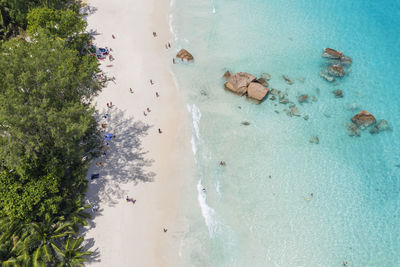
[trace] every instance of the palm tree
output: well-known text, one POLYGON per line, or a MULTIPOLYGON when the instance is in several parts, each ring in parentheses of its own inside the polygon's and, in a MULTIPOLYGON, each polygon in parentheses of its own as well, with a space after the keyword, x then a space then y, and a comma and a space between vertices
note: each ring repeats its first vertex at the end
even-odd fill
POLYGON ((61 238, 66 237, 76 233, 72 229, 73 223, 60 221, 56 222, 50 219, 45 219, 45 221, 41 223, 34 222, 27 225, 28 232, 29 234, 20 239, 17 243, 14 250, 15 250, 17 255, 22 255, 25 253, 32 254, 32 262, 34 266, 40 266, 40 263, 49 263, 51 264, 56 262, 54 247, 61 242, 61 238))
POLYGON ((82 262, 88 261, 88 256, 94 252, 89 251, 85 251, 82 245, 84 238, 82 237, 76 239, 69 237, 63 245, 61 249, 54 245, 52 245, 55 252, 60 263, 56 266, 63 267, 72 267, 83 266, 82 262))
POLYGON ((91 205, 83 205, 85 206, 81 206, 67 216, 67 220, 73 223, 73 229, 77 232, 78 232, 80 227, 82 226, 86 226, 87 224, 87 219, 91 219, 91 215, 85 211, 91 207, 91 205))

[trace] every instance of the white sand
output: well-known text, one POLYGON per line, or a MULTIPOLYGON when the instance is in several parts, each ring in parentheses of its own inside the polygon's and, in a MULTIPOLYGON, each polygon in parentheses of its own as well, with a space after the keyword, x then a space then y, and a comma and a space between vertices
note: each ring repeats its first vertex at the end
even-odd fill
POLYGON ((88 174, 99 173, 101 177, 90 182, 87 198, 90 203, 98 204, 100 209, 94 214, 86 233, 88 244, 96 252, 97 258, 88 264, 95 266, 180 266, 179 244, 182 233, 182 222, 179 209, 182 184, 189 172, 192 159, 190 148, 187 112, 169 69, 169 62, 176 51, 171 40, 168 23, 169 1, 145 0, 89 0, 92 14, 88 16, 89 29, 96 30, 99 34, 95 36, 95 44, 101 47, 111 47, 115 61, 103 60, 102 67, 110 77, 116 77, 115 83, 111 82, 96 99, 97 107, 101 114, 110 113, 110 118, 102 121, 108 123, 106 133, 116 134, 116 139, 111 142, 106 157, 102 157, 94 162, 107 162, 106 167, 92 166, 88 174), (137 200, 135 204, 125 202, 126 195, 137 200), (165 49, 165 45, 170 40, 173 49, 165 49), (148 106, 152 111, 146 116, 142 115, 148 106), (114 106, 109 110, 105 104, 111 101, 114 106), (153 126, 148 130, 141 121, 153 126), (158 33, 155 39, 152 34, 153 30, 158 33), (129 93, 129 88, 133 88, 134 94, 129 93), (154 81, 155 85, 150 85, 149 79, 154 81), (155 94, 156 91, 161 95, 158 99, 155 94), (167 228, 168 232, 164 233, 162 228, 167 228), (158 134, 158 128, 162 130, 162 134, 158 134), (105 67, 111 63, 114 67, 105 67))

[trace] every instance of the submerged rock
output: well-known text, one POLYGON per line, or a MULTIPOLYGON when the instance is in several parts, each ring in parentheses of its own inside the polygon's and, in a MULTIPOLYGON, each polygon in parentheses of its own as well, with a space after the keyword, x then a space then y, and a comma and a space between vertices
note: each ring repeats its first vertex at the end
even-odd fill
POLYGON ((261 75, 261 78, 263 78, 267 81, 269 81, 271 79, 271 75, 267 73, 265 73, 261 75))
POLYGON ((301 103, 308 102, 308 95, 307 94, 303 94, 298 97, 298 102, 301 103))
POLYGON ((351 118, 352 122, 356 124, 357 126, 362 127, 367 127, 377 122, 374 116, 367 111, 363 110, 351 118))
POLYGON ((194 59, 192 55, 186 50, 185 49, 181 49, 177 54, 176 57, 182 59, 182 61, 185 60, 190 61, 194 59))
POLYGON ((261 84, 265 87, 268 87, 269 85, 267 81, 263 78, 259 78, 255 81, 261 84))
POLYGON ((264 87, 262 84, 255 82, 251 82, 248 87, 247 89, 247 93, 248 97, 260 101, 264 99, 268 92, 268 88, 264 87))
POLYGON ((334 64, 328 67, 328 72, 331 76, 342 77, 345 75, 344 69, 341 65, 337 64, 334 64))
POLYGON ((383 119, 382 119, 370 129, 370 133, 372 134, 376 134, 383 131, 390 131, 392 130, 387 121, 383 119))
POLYGON ((347 104, 345 108, 348 110, 355 110, 360 109, 360 105, 357 103, 351 103, 347 104))
POLYGON ((360 135, 359 129, 355 123, 350 122, 346 124, 347 128, 348 134, 350 136, 355 136, 359 137, 360 135))
POLYGON ((242 95, 246 93, 248 85, 255 80, 257 80, 255 76, 251 74, 243 72, 239 72, 230 76, 225 84, 225 87, 234 92, 242 95))
POLYGON ((231 73, 228 69, 223 75, 223 78, 227 80, 231 75, 231 73))
POLYGON ((305 120, 308 120, 309 119, 309 115, 307 115, 303 116, 304 121, 305 120))
POLYGON ((246 121, 242 121, 241 124, 246 126, 250 125, 250 123, 246 121))
POLYGON ((276 98, 273 94, 269 99, 273 101, 274 100, 276 100, 276 98))
POLYGON ((297 107, 296 106, 292 106, 291 108, 290 106, 290 114, 293 116, 301 116, 299 112, 297 107))
POLYGON ((279 102, 282 104, 286 104, 290 102, 289 101, 287 98, 280 98, 279 102))
POLYGON ((312 137, 309 141, 311 143, 315 144, 319 144, 319 140, 318 136, 316 136, 312 137))
POLYGON ((325 73, 322 71, 320 71, 319 75, 325 79, 326 80, 330 82, 333 82, 334 81, 334 77, 330 76, 330 75, 325 73))
POLYGON ((282 75, 282 77, 287 84, 291 85, 295 82, 287 76, 286 75, 282 75))
POLYGON ((324 57, 334 59, 341 59, 343 56, 342 52, 329 48, 325 48, 325 49, 322 55, 324 57))
POLYGON ((272 88, 270 92, 271 94, 276 96, 280 94, 280 91, 276 89, 272 88))
POLYGON ((335 96, 337 98, 342 98, 343 97, 343 93, 342 90, 338 90, 340 89, 336 90, 332 91, 332 92, 335 96))

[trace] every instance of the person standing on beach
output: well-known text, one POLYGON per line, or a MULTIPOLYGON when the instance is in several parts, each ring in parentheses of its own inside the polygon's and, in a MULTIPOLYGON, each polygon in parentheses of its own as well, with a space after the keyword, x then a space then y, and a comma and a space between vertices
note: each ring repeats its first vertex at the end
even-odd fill
POLYGON ((151 78, 150 80, 150 84, 153 85, 154 83, 151 78))
POLYGON ((158 128, 158 129, 159 134, 163 133, 162 132, 160 128, 158 128))
POLYGON ((113 35, 112 33, 112 38, 115 39, 114 33, 113 35))
POLYGON ((157 91, 156 93, 156 97, 159 97, 159 95, 157 91))
POLYGON ((175 63, 175 58, 172 59, 173 63, 174 65, 175 63))
POLYGON ((157 37, 157 33, 155 32, 153 32, 153 37, 157 37))
POLYGON ((133 94, 133 91, 131 87, 130 89, 130 93, 133 94))
POLYGON ((168 47, 171 48, 171 45, 169 41, 168 43, 168 47))

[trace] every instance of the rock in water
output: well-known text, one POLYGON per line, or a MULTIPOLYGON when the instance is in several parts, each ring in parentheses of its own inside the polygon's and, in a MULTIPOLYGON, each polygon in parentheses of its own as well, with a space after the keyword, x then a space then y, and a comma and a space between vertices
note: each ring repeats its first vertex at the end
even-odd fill
POLYGON ((276 96, 280 94, 280 91, 276 89, 272 88, 270 92, 272 95, 276 96))
POLYGON ((241 122, 241 124, 246 126, 250 125, 250 123, 246 121, 242 121, 244 122, 241 122))
POLYGON ((287 98, 283 98, 279 100, 279 103, 284 104, 290 103, 289 102, 289 100, 287 98))
POLYGON ((311 143, 315 144, 319 144, 319 140, 318 136, 316 136, 312 137, 309 141, 311 143))
POLYGON ((347 129, 349 137, 350 136, 355 136, 359 137, 360 135, 359 129, 358 128, 356 124, 351 122, 347 124, 347 129))
POLYGON ((375 125, 371 128, 370 133, 372 134, 376 134, 383 131, 390 131, 392 130, 387 121, 383 119, 382 119, 375 125))
POLYGON ((263 78, 259 78, 255 81, 261 84, 265 87, 268 87, 269 85, 267 81, 263 78))
POLYGON ((298 98, 298 102, 301 103, 308 102, 308 95, 304 94, 300 95, 298 98))
POLYGON ((267 73, 265 73, 261 75, 261 78, 266 79, 264 80, 269 81, 271 79, 271 75, 267 73))
POLYGON ((268 92, 268 88, 264 87, 262 84, 255 82, 251 82, 248 87, 247 89, 247 93, 248 97, 260 101, 264 99, 268 92))
POLYGON ((246 93, 248 85, 255 80, 257 80, 255 76, 251 74, 243 72, 239 72, 230 76, 225 84, 225 87, 234 92, 242 95, 246 93))
POLYGON ((338 90, 340 89, 336 90, 332 91, 332 92, 335 96, 337 98, 342 98, 343 97, 343 93, 342 90, 338 90))
POLYGON ((354 122, 358 127, 362 126, 363 127, 367 127, 377 122, 374 116, 367 111, 363 110, 351 118, 352 122, 354 122))
POLYGON ((285 81, 287 84, 292 85, 294 83, 292 79, 291 79, 287 76, 286 75, 282 75, 282 77, 285 81))
POLYGON ((180 59, 190 61, 194 59, 192 55, 186 50, 185 49, 181 49, 177 54, 176 57, 178 58, 182 58, 180 59))
POLYGON ((224 73, 223 78, 227 80, 231 75, 231 72, 228 70, 224 73))
POLYGON ((320 71, 319 75, 325 79, 326 80, 330 82, 333 82, 334 81, 334 77, 330 76, 330 75, 325 73, 321 71, 320 71))
POLYGON ((333 76, 339 77, 343 77, 345 74, 344 70, 342 66, 338 64, 334 64, 328 67, 328 73, 333 76))
POLYGON ((357 103, 348 103, 345 108, 348 110, 355 110, 360 109, 360 105, 357 103))
POLYGON ((290 114, 293 116, 300 116, 300 114, 296 106, 292 106, 291 108, 290 106, 290 114))
POLYGON ((343 56, 342 52, 329 48, 325 48, 324 52, 322 56, 327 58, 336 59, 341 59, 343 56))

